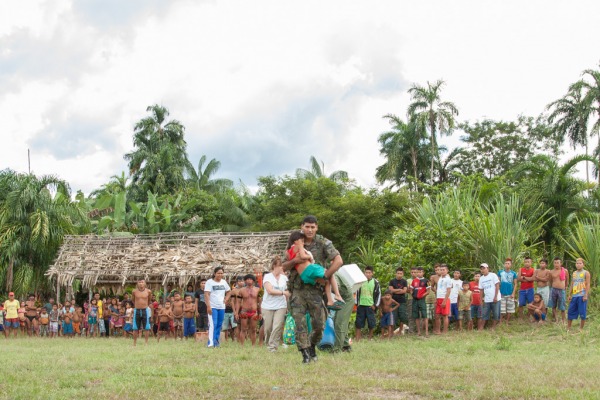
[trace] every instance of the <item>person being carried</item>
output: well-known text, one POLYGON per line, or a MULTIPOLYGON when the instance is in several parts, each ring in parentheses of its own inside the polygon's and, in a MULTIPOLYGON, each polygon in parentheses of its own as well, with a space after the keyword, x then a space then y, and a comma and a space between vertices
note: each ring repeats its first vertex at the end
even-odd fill
POLYGON ((295 265, 296 270, 301 279, 305 284, 314 285, 317 283, 324 286, 327 299, 327 308, 331 310, 340 310, 345 303, 339 292, 336 279, 332 276, 328 279, 325 278, 325 268, 315 262, 312 254, 304 248, 305 234, 301 231, 293 231, 288 240, 287 250, 288 256, 290 260, 295 258, 298 253, 304 261, 295 265))
POLYGON ((382 335, 387 331, 387 337, 391 340, 393 336, 393 332, 395 324, 393 316, 394 312, 400 305, 399 303, 392 298, 392 294, 389 289, 385 291, 380 304, 380 308, 381 316, 380 323, 382 335))
POLYGON ((547 308, 546 310, 546 305, 541 294, 539 293, 535 293, 533 302, 527 305, 527 309, 531 318, 532 322, 537 322, 540 324, 544 322, 546 318, 547 308))

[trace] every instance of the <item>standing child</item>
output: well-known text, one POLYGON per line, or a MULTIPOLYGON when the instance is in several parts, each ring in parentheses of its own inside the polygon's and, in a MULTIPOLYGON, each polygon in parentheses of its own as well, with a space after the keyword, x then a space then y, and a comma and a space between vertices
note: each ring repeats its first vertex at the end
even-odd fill
POLYGON ((98 311, 97 300, 92 298, 89 308, 88 318, 88 322, 89 336, 92 337, 97 335, 98 333, 98 311))
POLYGON ((545 303, 543 299, 542 294, 538 293, 535 293, 533 302, 527 305, 528 312, 532 318, 532 322, 537 322, 540 324, 544 322, 546 318, 547 309, 545 303))
POLYGON ((479 281, 482 273, 476 272, 474 275, 473 280, 469 284, 469 288, 472 293, 471 306, 471 320, 469 321, 468 328, 469 330, 473 329, 474 321, 478 324, 482 317, 482 313, 481 292, 479 288, 479 281))
POLYGON ((4 310, 3 306, 0 305, 0 332, 3 332, 6 338, 8 337, 7 332, 4 328, 4 310))
POLYGON ((580 318, 580 330, 583 330, 587 316, 587 305, 588 295, 590 292, 590 284, 591 280, 590 273, 584 269, 584 261, 581 257, 576 260, 576 269, 573 273, 572 278, 569 297, 571 297, 568 310, 568 330, 571 330, 572 321, 575 319, 580 318))
POLYGON ((69 337, 69 338, 73 336, 73 323, 72 319, 74 310, 70 305, 70 302, 65 302, 65 306, 62 310, 61 316, 63 321, 62 326, 63 336, 69 337))
POLYGON ((48 315, 46 308, 42 308, 41 310, 39 322, 40 322, 40 337, 48 337, 49 313, 48 315))
POLYGON ((126 309, 125 312, 125 319, 124 332, 125 332, 124 336, 127 336, 132 335, 133 310, 132 304, 130 301, 126 301, 125 304, 126 309))
POLYGON ((58 331, 59 319, 60 315, 57 304, 53 304, 52 309, 49 316, 50 320, 50 337, 52 338, 56 336, 58 336, 58 331))
POLYGON ((392 298, 391 292, 389 289, 385 291, 381 301, 380 308, 381 315, 380 324, 382 333, 387 332, 388 339, 392 339, 394 327, 395 325, 393 315, 394 311, 401 305, 392 298))
POLYGON ((471 316, 471 311, 472 293, 469 288, 470 288, 470 284, 468 281, 464 281, 462 285, 462 289, 458 296, 458 303, 459 313, 458 317, 459 325, 459 330, 463 331, 462 330, 463 326, 463 321, 466 321, 468 324, 469 330, 472 329, 471 316))
POLYGON ((188 294, 185 295, 185 300, 183 312, 183 334, 186 339, 191 336, 194 336, 196 332, 195 321, 196 307, 192 300, 192 296, 188 294))
POLYGON ((75 307, 75 311, 73 314, 73 332, 75 336, 81 336, 82 332, 81 331, 81 323, 83 319, 82 308, 83 307, 75 307))
POLYGON ((424 271, 423 267, 418 267, 414 269, 415 275, 410 285, 410 289, 412 293, 412 317, 415 321, 416 328, 418 337, 420 336, 423 329, 425 332, 425 336, 428 337, 427 305, 426 298, 429 292, 428 282, 426 278, 424 278, 424 271))
POLYGON ((161 341, 160 340, 161 336, 165 336, 165 341, 168 338, 170 329, 170 322, 174 320, 174 315, 171 309, 171 305, 170 301, 166 301, 164 307, 159 305, 158 312, 157 314, 159 319, 159 326, 157 338, 157 342, 161 341))
POLYGON ((451 308, 449 319, 450 322, 458 321, 459 312, 458 303, 458 295, 462 288, 461 271, 457 270, 453 272, 453 278, 451 281, 452 285, 451 292, 450 296, 451 308))

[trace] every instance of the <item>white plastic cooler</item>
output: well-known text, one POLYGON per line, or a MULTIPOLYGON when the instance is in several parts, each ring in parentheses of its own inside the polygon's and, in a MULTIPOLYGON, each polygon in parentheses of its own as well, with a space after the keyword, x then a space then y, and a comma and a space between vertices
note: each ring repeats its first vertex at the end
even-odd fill
POLYGON ((366 277, 359 267, 355 264, 349 264, 343 266, 339 269, 338 274, 347 285, 352 287, 352 292, 355 293, 361 287, 363 283, 367 281, 366 277))

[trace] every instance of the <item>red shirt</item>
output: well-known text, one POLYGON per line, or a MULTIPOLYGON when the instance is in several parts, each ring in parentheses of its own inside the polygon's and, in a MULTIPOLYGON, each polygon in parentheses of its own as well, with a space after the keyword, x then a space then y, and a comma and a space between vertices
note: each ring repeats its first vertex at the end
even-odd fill
MULTIPOLYGON (((533 268, 525 269, 527 268, 521 268, 519 272, 520 276, 528 277, 532 277, 534 275, 535 269, 533 268)), ((520 290, 524 290, 531 289, 535 286, 533 281, 522 281, 521 283, 520 290)))
POLYGON ((470 290, 472 293, 472 298, 471 305, 475 305, 477 306, 481 305, 481 295, 479 287, 477 282, 473 281, 469 283, 470 290))

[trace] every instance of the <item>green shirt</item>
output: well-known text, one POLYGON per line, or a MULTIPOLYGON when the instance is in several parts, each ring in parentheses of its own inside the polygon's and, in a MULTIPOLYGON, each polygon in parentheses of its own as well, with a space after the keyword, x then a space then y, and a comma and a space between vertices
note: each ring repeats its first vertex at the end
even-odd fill
POLYGON ((364 306, 374 306, 374 301, 373 296, 375 285, 375 281, 376 280, 372 279, 362 284, 361 289, 359 302, 359 305, 364 306))

